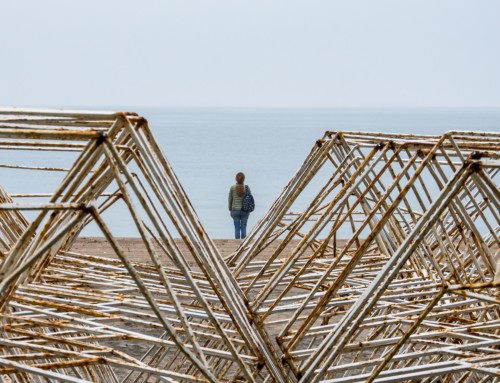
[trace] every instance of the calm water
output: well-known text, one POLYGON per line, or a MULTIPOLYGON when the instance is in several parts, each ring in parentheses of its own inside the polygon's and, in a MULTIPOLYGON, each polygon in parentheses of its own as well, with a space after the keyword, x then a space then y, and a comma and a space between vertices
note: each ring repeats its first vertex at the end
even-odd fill
MULTIPOLYGON (((233 235, 232 223, 227 206, 227 193, 236 172, 243 171, 247 176, 247 183, 251 186, 257 205, 255 212, 250 216, 249 225, 253 225, 267 210, 300 165, 316 140, 327 130, 345 130, 389 132, 423 134, 438 134, 451 130, 500 131, 500 109, 410 109, 406 110, 362 109, 216 109, 128 108, 146 117, 159 143, 176 173, 209 234, 214 238, 227 238, 233 235)), ((118 236, 134 235, 130 225, 117 217, 113 221, 114 234, 118 236)), ((11 185, 4 179, 10 193, 21 192, 19 180, 11 185)), ((85 234, 90 235, 98 234, 90 227, 85 234)))

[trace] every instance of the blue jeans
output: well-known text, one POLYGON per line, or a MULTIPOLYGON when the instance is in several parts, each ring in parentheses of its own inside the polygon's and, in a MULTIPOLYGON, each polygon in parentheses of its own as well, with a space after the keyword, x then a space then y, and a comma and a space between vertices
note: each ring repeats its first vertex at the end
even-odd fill
POLYGON ((235 230, 235 238, 238 239, 242 239, 246 237, 246 229, 248 218, 250 213, 241 211, 242 210, 234 210, 230 212, 232 217, 233 218, 235 230))

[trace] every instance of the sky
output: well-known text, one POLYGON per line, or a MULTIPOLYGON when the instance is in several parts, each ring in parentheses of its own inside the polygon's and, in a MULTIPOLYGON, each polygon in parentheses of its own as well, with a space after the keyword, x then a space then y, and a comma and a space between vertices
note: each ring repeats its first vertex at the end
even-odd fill
POLYGON ((496 0, 276 0, 218 0, 134 1, 0 0, 0 106, 97 107, 117 108, 130 107, 471 107, 500 107, 500 1, 496 0))

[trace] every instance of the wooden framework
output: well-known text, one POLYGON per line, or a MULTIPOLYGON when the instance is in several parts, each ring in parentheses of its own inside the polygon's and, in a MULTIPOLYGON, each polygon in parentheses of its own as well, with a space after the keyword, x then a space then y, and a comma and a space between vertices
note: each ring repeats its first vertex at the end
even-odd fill
POLYGON ((35 189, 21 192, 0 188, 0 380, 7 382, 356 382, 420 381, 425 382, 496 382, 499 376, 499 249, 500 197, 498 187, 500 134, 452 131, 442 136, 420 136, 328 131, 317 143, 277 200, 234 254, 224 260, 205 231, 169 164, 154 140, 145 119, 132 113, 31 110, 0 110, 0 168, 26 180, 26 174, 61 174, 54 192, 46 193, 38 182, 35 189), (115 209, 126 212, 152 261, 146 264, 131 263, 113 232, 115 209), (73 252, 71 246, 86 226, 95 225, 113 248, 114 253, 102 258, 73 252), (272 257, 263 260, 262 253, 274 246, 272 257), (187 252, 182 251, 173 238, 181 238, 187 252), (15 153, 29 153, 34 162, 16 160, 28 158, 15 153))

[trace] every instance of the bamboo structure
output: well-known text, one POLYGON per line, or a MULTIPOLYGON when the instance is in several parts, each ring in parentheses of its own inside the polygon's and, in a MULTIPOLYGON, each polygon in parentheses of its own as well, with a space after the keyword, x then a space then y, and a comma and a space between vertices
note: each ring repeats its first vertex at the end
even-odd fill
POLYGON ((496 382, 500 374, 498 352, 500 317, 498 291, 500 285, 499 248, 500 200, 498 185, 500 135, 491 133, 452 132, 439 136, 328 132, 316 143, 300 168, 236 252, 224 260, 200 222, 174 172, 153 137, 145 119, 133 113, 0 109, 0 274, 0 381, 29 383, 56 382, 394 382, 496 382), (115 235, 115 227, 128 218, 151 260, 146 263, 132 263, 115 235), (72 245, 86 228, 98 229, 114 251, 104 257, 73 252, 72 245), (19 191, 18 179, 31 185, 19 191), (264 259, 262 253, 272 248, 272 256, 264 259))

